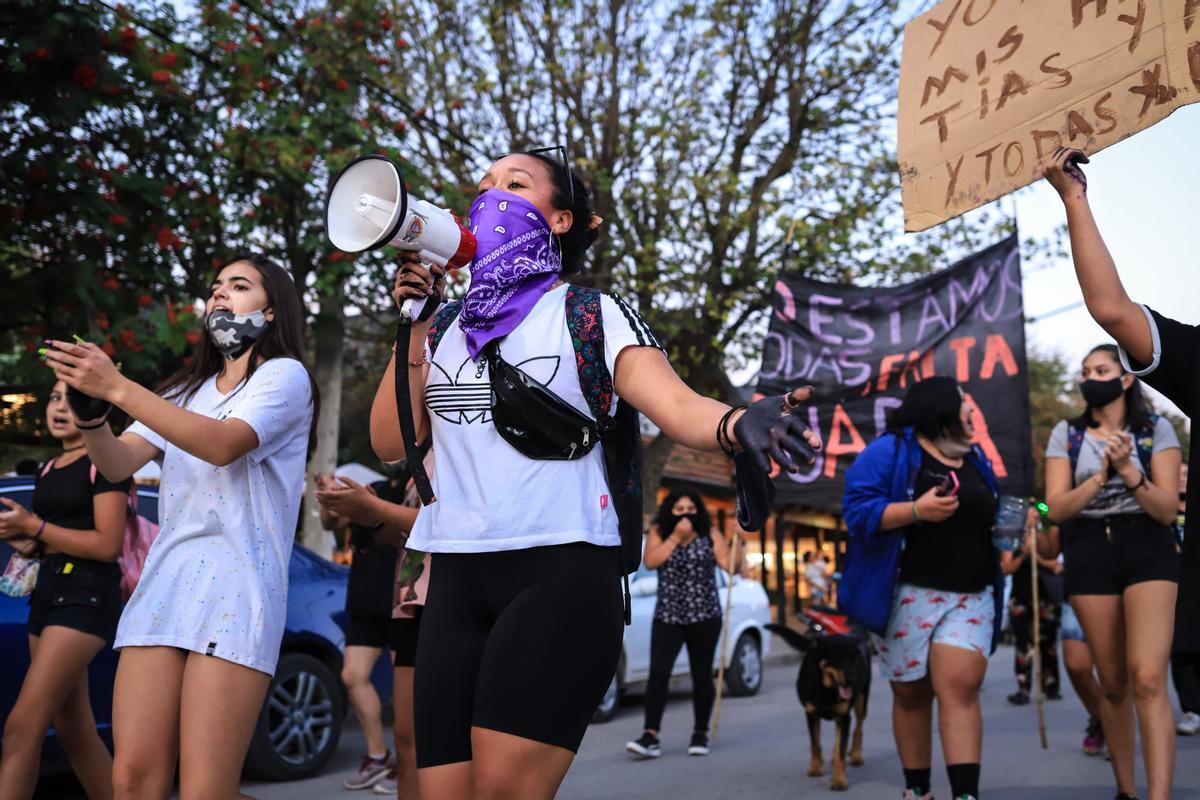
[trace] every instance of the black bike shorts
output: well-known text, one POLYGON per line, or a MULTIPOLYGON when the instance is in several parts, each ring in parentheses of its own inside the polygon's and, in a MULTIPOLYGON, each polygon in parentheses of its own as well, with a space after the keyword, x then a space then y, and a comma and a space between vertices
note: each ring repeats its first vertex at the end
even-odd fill
POLYGON ((1180 563, 1174 536, 1170 528, 1155 521, 1146 514, 1123 514, 1099 518, 1077 518, 1069 523, 1066 529, 1064 555, 1064 582, 1066 595, 1121 595, 1127 587, 1137 583, 1156 580, 1178 582, 1180 563))
POLYGON ((472 760, 471 729, 475 727, 499 731, 576 752, 590 720, 615 674, 622 645, 623 621, 619 548, 574 543, 511 551, 463 554, 437 553, 438 569, 431 577, 427 601, 421 621, 414 681, 414 711, 418 767, 429 767, 472 760))
POLYGON ((345 641, 346 646, 361 646, 381 649, 387 647, 389 643, 392 619, 387 616, 379 616, 355 615, 351 614, 347 623, 345 641))
POLYGON ((390 631, 391 645, 393 652, 393 667, 415 667, 421 616, 424 608, 419 606, 415 610, 415 615, 411 618, 392 618, 390 622, 390 631))

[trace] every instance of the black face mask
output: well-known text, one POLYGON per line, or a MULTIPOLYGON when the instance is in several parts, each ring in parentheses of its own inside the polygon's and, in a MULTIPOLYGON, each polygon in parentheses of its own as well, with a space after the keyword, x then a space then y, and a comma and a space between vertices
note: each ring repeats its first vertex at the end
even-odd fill
POLYGON ((1108 381, 1092 380, 1085 380, 1079 388, 1086 403, 1092 408, 1100 408, 1114 401, 1122 395, 1125 390, 1119 377, 1108 381))

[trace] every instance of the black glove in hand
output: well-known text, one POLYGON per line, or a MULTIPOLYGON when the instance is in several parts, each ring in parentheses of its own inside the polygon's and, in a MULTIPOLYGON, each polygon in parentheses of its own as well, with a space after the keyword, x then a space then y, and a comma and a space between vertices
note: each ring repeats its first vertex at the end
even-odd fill
POLYGON ((742 450, 735 455, 736 513, 739 525, 746 531, 757 531, 763 528, 769 515, 776 488, 770 478, 772 458, 788 471, 797 471, 802 463, 812 464, 817 456, 814 447, 804 439, 809 427, 797 413, 811 394, 811 388, 785 395, 765 398, 751 405, 734 425, 734 433, 742 450))
POLYGON ((744 530, 752 532, 762 530, 769 516, 775 493, 775 486, 769 477, 769 473, 761 469, 754 458, 745 450, 734 455, 735 470, 736 516, 739 526, 744 530))
POLYGON ((109 415, 113 405, 107 401, 98 399, 90 396, 73 387, 67 386, 67 401, 78 422, 88 424, 101 422, 109 415))
POLYGON ((734 425, 734 434, 742 450, 751 455, 759 468, 768 475, 771 470, 770 459, 774 459, 780 466, 792 472, 798 471, 803 464, 810 464, 815 461, 816 451, 805 440, 804 435, 810 428, 797 413, 812 389, 800 390, 802 397, 797 399, 794 394, 768 397, 753 403, 734 425))

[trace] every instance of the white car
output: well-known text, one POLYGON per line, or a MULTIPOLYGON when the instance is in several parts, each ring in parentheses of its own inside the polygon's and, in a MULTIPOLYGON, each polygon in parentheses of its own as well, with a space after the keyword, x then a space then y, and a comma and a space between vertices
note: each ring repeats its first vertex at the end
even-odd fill
MULTIPOLYGON (((762 628, 771 621, 771 610, 767 593, 757 581, 735 576, 733 586, 725 672, 726 691, 731 696, 755 695, 761 687, 764 661, 769 649, 770 638, 762 628)), ((616 675, 593 717, 593 722, 606 722, 615 715, 621 693, 644 690, 649 674, 651 626, 655 609, 658 583, 657 573, 642 566, 630 579, 632 607, 632 622, 624 630, 623 648, 616 675)), ((723 614, 728 592, 728 572, 715 567, 718 592, 723 614)), ((689 674, 686 648, 681 650, 672 670, 672 678, 689 674)), ((718 671, 721 649, 719 641, 713 664, 714 675, 718 671)))

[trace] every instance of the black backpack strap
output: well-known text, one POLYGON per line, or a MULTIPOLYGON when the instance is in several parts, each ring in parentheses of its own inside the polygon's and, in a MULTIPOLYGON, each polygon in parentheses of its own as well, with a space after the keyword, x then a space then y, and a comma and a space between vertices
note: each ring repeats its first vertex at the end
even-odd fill
MULTIPOLYGON (((406 453, 417 453, 419 457, 409 460, 410 473, 422 504, 428 505, 436 501, 429 477, 424 468, 422 447, 416 440, 416 430, 411 408, 411 397, 406 363, 411 337, 411 323, 402 319, 398 325, 394 349, 396 360, 394 372, 394 383, 399 425, 406 453)), ((446 330, 460 312, 462 304, 460 300, 442 305, 434 314, 426 340, 431 353, 435 350, 446 330)))

